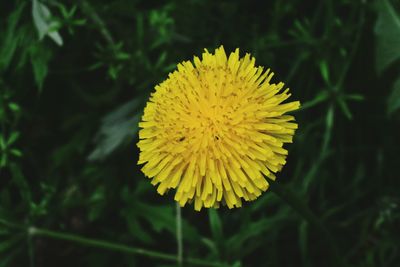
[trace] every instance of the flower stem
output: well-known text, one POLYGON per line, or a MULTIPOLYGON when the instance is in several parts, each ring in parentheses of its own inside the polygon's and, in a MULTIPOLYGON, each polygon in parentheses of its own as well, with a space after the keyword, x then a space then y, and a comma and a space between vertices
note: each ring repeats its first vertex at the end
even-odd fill
POLYGON ((177 262, 179 267, 182 267, 183 265, 183 248, 182 229, 182 223, 181 208, 178 202, 176 202, 176 229, 177 249, 177 262))
MULTIPOLYGON (((68 241, 91 247, 102 248, 104 249, 117 251, 130 254, 135 254, 163 260, 177 262, 177 258, 176 255, 169 254, 140 248, 132 247, 116 243, 95 239, 87 238, 72 234, 65 233, 33 227, 28 228, 28 234, 32 236, 40 236, 55 239, 68 241)), ((225 266, 222 264, 199 259, 191 258, 187 258, 181 261, 190 265, 205 266, 225 266)))

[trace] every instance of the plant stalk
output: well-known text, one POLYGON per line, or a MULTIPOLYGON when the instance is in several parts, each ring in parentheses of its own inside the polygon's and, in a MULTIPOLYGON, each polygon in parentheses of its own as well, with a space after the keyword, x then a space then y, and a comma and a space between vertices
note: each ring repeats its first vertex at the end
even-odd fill
MULTIPOLYGON (((72 234, 65 233, 33 227, 28 228, 28 234, 32 236, 39 236, 46 237, 59 240, 63 240, 72 242, 77 243, 81 245, 92 247, 100 248, 131 254, 135 254, 168 261, 175 262, 178 260, 176 255, 169 254, 145 249, 133 247, 128 246, 116 243, 95 239, 87 238, 72 234)), ((182 259, 182 263, 187 263, 188 265, 203 266, 210 266, 220 267, 224 266, 222 264, 199 259, 191 258, 185 258, 187 259, 182 259)))
POLYGON ((182 227, 182 221, 181 208, 178 202, 176 202, 176 229, 177 249, 177 262, 179 267, 182 267, 183 265, 183 246, 182 227))

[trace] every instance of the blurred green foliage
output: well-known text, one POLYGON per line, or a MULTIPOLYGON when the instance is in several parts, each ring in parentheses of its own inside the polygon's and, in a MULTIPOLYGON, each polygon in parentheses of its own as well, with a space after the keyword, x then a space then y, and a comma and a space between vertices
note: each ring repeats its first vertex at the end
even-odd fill
MULTIPOLYGON (((137 167, 137 124, 146 101, 156 84, 162 81, 178 62, 200 54, 203 48, 214 49, 222 43, 228 52, 237 47, 254 55, 258 64, 270 67, 276 72, 276 80, 283 80, 291 89, 294 99, 302 100, 302 109, 295 114, 300 126, 289 154, 288 162, 275 185, 259 199, 238 210, 222 209, 196 212, 189 206, 184 208, 182 222, 184 257, 201 259, 217 266, 352 266, 367 267, 400 265, 400 179, 397 169, 400 158, 400 3, 392 0, 229 1, 173 0, 169 1, 119 0, 106 1, 17 0, 0 3, 0 266, 176 266, 176 263, 148 255, 138 255, 85 246, 83 242, 71 242, 33 233, 33 227, 113 242, 172 255, 176 254, 175 204, 171 195, 159 196, 137 167)), ((193 261, 183 266, 196 265, 193 261)))

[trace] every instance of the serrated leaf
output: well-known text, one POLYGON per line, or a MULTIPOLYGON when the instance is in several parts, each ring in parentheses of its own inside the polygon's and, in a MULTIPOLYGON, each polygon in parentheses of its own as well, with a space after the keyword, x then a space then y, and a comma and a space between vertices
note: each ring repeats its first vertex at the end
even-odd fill
POLYGON ((374 29, 376 37, 376 61, 377 69, 378 73, 382 73, 386 68, 396 60, 400 59, 400 18, 393 7, 388 0, 382 0, 378 2, 378 18, 374 29))
POLYGON ((400 108, 400 76, 395 82, 393 86, 392 92, 390 94, 387 101, 387 114, 390 115, 396 111, 400 108))
POLYGON ((32 0, 32 12, 33 20, 39 35, 39 40, 42 40, 47 34, 57 45, 62 46, 63 42, 62 38, 58 32, 54 30, 55 26, 56 26, 56 22, 51 20, 51 13, 49 9, 43 4, 41 3, 37 0, 32 0))

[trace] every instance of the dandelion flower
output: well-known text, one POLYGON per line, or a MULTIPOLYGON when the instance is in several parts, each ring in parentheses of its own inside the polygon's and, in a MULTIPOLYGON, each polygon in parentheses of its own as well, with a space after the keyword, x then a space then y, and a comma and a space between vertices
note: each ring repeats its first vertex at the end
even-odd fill
POLYGON ((281 103, 290 97, 289 89, 282 90, 285 85, 281 82, 276 84, 270 82, 273 74, 269 69, 264 72, 264 68, 255 66, 255 58, 247 54, 243 58, 239 58, 239 49, 227 56, 222 45, 212 54, 205 49, 201 59, 195 56, 193 62, 187 61, 178 64, 177 70, 169 74, 168 78, 156 87, 145 108, 140 126, 138 147, 140 152, 138 164, 144 164, 142 170, 161 195, 170 189, 175 189, 175 199, 181 206, 194 201, 194 209, 217 207, 222 203, 230 208, 242 206, 242 200, 250 201, 255 199, 270 186, 265 176, 273 180, 286 162, 287 150, 283 148, 283 143, 291 143, 297 124, 293 122, 295 117, 284 114, 300 107, 300 101, 281 103))

